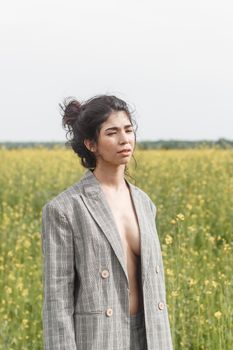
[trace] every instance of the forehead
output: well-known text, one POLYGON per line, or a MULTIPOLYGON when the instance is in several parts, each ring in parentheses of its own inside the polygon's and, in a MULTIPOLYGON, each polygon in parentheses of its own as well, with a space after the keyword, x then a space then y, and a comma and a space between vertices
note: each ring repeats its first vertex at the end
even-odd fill
POLYGON ((130 124, 130 121, 128 115, 123 111, 115 111, 111 113, 106 121, 102 124, 104 127, 109 126, 120 126, 128 124, 130 124))

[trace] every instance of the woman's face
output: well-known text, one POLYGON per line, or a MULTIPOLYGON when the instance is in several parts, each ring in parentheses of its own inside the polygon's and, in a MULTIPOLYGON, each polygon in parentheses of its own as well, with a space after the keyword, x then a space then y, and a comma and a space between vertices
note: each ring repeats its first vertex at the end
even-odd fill
POLYGON ((108 118, 101 126, 97 145, 94 145, 94 152, 96 156, 97 160, 97 164, 102 163, 110 163, 113 165, 127 164, 130 160, 134 150, 135 144, 135 134, 133 128, 127 115, 124 111, 116 111, 111 114, 108 118), (120 153, 123 149, 127 149, 127 152, 120 153))

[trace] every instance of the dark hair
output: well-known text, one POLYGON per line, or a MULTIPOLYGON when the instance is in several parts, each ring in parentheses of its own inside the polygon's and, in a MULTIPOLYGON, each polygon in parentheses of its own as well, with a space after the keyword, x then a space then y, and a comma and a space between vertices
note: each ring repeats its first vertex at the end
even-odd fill
POLYGON ((64 129, 67 130, 66 137, 68 141, 66 145, 71 147, 81 160, 81 164, 86 168, 96 168, 96 156, 85 146, 84 141, 85 139, 89 139, 97 143, 102 123, 106 121, 112 112, 119 111, 124 111, 127 115, 133 127, 136 125, 136 129, 134 130, 135 138, 135 145, 136 143, 136 134, 137 126, 136 122, 132 117, 133 111, 130 111, 128 104, 123 100, 112 95, 97 95, 85 101, 80 102, 73 98, 68 98, 64 100, 63 105, 59 104, 62 116, 62 124, 64 129))

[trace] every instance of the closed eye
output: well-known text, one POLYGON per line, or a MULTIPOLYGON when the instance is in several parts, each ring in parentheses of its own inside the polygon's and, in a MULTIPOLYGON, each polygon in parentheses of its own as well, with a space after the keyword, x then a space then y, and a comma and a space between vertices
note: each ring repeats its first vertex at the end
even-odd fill
MULTIPOLYGON (((112 132, 110 133, 106 134, 109 136, 116 134, 118 132, 112 132)), ((126 130, 126 133, 129 133, 133 132, 133 129, 130 129, 126 130)))

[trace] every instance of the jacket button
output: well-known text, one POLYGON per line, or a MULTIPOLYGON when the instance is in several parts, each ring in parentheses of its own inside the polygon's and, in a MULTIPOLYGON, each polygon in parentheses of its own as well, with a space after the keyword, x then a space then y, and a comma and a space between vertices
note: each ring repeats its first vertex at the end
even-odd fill
POLYGON ((109 271, 107 270, 103 270, 101 273, 102 278, 107 278, 109 275, 109 271))
POLYGON ((113 312, 112 308, 109 308, 106 310, 106 314, 108 317, 112 316, 113 312))
POLYGON ((159 273, 160 269, 160 266, 158 265, 156 265, 156 273, 159 273))
POLYGON ((165 306, 163 302, 159 302, 158 304, 158 308, 161 310, 164 309, 164 305, 165 306))

